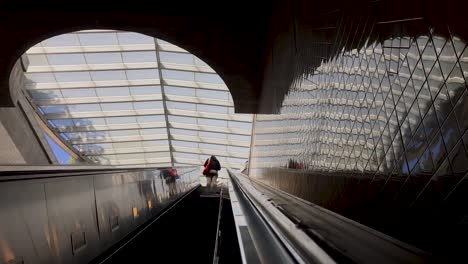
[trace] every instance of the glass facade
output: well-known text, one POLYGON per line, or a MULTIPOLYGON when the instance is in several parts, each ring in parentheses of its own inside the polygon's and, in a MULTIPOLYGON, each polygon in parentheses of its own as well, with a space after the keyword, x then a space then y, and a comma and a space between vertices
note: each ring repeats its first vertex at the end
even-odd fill
POLYGON ((173 166, 200 165, 211 155, 216 155, 225 167, 240 168, 249 155, 252 115, 234 114, 232 97, 223 81, 207 64, 188 52, 167 42, 137 33, 108 30, 86 30, 58 36, 46 40, 30 48, 22 58, 26 70, 25 75, 28 80, 25 89, 37 111, 50 128, 70 147, 91 161, 106 165, 126 165, 173 166))
POLYGON ((462 198, 466 199, 468 163, 468 92, 467 88, 468 66, 468 50, 465 42, 453 35, 439 36, 429 30, 424 34, 412 37, 400 36, 383 40, 369 40, 360 47, 345 49, 338 53, 322 60, 321 64, 292 85, 282 105, 279 115, 256 115, 254 122, 253 148, 250 163, 250 175, 270 184, 404 240, 430 250, 439 250, 451 235, 451 240, 466 233, 461 232, 467 211, 462 198))

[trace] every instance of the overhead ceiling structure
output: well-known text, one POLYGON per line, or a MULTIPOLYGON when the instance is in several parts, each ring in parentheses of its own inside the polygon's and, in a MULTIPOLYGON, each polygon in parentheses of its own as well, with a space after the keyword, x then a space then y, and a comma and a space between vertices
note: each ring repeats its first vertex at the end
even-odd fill
POLYGON ((233 100, 227 86, 211 67, 185 50, 162 40, 137 33, 111 30, 86 30, 61 35, 45 40, 30 48, 21 58, 27 81, 25 89, 40 116, 65 143, 86 158, 100 164, 115 165, 136 165, 167 166, 200 165, 211 155, 216 155, 226 167, 239 168, 249 155, 252 114, 234 114, 233 100))

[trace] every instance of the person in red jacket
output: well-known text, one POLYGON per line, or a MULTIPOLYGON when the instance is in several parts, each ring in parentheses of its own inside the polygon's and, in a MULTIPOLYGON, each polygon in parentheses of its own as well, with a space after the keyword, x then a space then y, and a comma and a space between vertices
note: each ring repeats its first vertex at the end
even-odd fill
POLYGON ((216 186, 217 179, 218 175, 218 171, 222 169, 220 163, 214 155, 205 161, 204 166, 203 175, 205 175, 207 180, 207 186, 208 188, 212 188, 216 186))

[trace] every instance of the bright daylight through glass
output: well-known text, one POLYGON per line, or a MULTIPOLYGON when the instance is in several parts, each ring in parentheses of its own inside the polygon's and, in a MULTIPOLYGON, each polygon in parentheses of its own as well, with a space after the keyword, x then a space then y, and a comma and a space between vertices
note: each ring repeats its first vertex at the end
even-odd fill
POLYGON ((87 30, 57 36, 43 41, 29 49, 22 58, 27 80, 25 87, 36 110, 49 127, 71 148, 81 153, 83 157, 99 164, 116 165, 177 166, 202 164, 209 155, 217 155, 225 167, 240 168, 249 155, 252 115, 234 114, 233 101, 228 89, 221 78, 205 63, 185 50, 162 40, 137 33, 108 30, 87 30))

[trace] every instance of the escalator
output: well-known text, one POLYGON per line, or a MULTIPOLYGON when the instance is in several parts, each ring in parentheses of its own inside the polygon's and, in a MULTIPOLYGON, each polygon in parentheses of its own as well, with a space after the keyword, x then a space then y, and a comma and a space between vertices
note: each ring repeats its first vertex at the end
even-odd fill
POLYGON ((142 230, 129 239, 122 245, 117 245, 99 258, 92 263, 211 263, 216 259, 217 263, 241 263, 240 255, 230 203, 226 195, 223 199, 220 189, 216 192, 207 192, 204 188, 200 187, 182 199, 175 205, 157 217, 142 230), (219 232, 221 236, 217 237, 218 221, 220 221, 219 232), (221 208, 221 219, 218 218, 218 213, 221 208), (218 246, 219 250, 214 249, 218 246))

